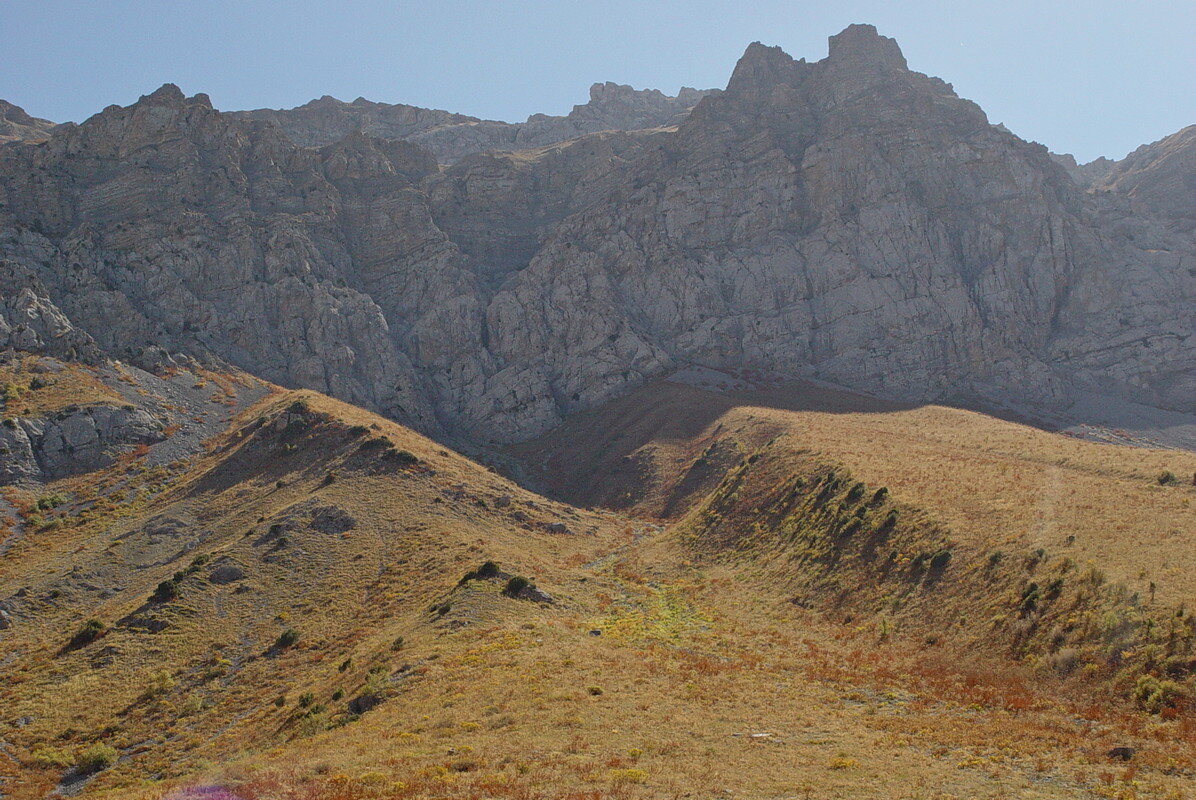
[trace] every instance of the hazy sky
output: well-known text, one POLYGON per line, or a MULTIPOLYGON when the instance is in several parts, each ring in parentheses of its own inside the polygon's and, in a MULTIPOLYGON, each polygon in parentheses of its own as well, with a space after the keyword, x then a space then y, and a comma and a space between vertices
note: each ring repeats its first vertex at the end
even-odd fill
POLYGON ((81 120, 111 103, 128 104, 166 82, 175 82, 187 93, 208 92, 217 108, 291 107, 321 95, 406 103, 513 121, 535 112, 560 114, 586 99, 590 83, 608 80, 673 92, 680 86, 722 87, 746 45, 756 39, 812 61, 826 56, 826 37, 854 22, 868 22, 899 41, 911 68, 941 77, 1019 135, 1086 160, 1102 155, 1116 157, 1196 121, 1196 2, 1151 0, 897 2, 699 1, 693 2, 529 0, 392 2, 349 0, 328 3, 239 0, 120 2, 113 0, 0 0, 0 96, 52 121, 81 120))

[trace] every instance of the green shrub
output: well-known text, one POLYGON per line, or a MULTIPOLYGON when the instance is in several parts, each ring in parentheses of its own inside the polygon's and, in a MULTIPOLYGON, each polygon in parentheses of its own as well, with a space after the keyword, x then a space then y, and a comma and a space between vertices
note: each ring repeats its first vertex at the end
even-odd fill
POLYGON ((1139 677, 1131 693, 1131 699, 1142 709, 1150 713, 1157 713, 1165 707, 1173 707, 1179 704, 1187 695, 1185 689, 1177 682, 1165 679, 1160 679, 1152 675, 1144 675, 1139 677))
POLYGON ((180 597, 180 592, 177 577, 171 579, 165 580, 159 583, 153 595, 153 600, 159 602, 167 602, 175 600, 180 597))
POLYGON ((370 670, 365 681, 356 697, 349 702, 348 709, 352 714, 362 714, 382 703, 390 694, 390 682, 387 673, 387 668, 383 665, 378 665, 370 670))
POLYGON ((393 651, 397 651, 401 649, 404 645, 405 641, 403 636, 397 636, 392 643, 390 649, 393 651))
POLYGON ((886 500, 889 494, 887 487, 880 487, 873 495, 870 502, 874 505, 878 505, 886 500))
POLYGON ((497 577, 500 573, 498 565, 493 561, 485 561, 478 569, 467 572, 458 583, 463 584, 472 580, 485 579, 491 579, 497 577))
POLYGON ((106 631, 106 626, 101 621, 94 619, 88 619, 83 625, 75 634, 72 638, 71 643, 71 647, 81 647, 93 642, 101 636, 106 631))
POLYGON ((300 634, 294 627, 285 629, 278 638, 276 643, 278 647, 284 649, 289 648, 296 644, 300 638, 300 634))
POLYGON ((1032 582, 1027 585, 1021 596, 1020 608, 1023 613, 1029 613, 1036 610, 1042 598, 1041 590, 1036 582, 1032 582))
POLYGON ((50 510, 59 506, 66 502, 66 498, 61 493, 54 493, 37 498, 36 505, 39 510, 50 510))
POLYGON ((298 698, 298 705, 303 708, 306 708, 312 705, 315 699, 315 695, 311 692, 303 692, 298 698))
POLYGON ((952 551, 948 549, 941 549, 933 555, 930 561, 930 569, 937 571, 943 571, 949 563, 952 557, 952 551))
POLYGON ((504 594, 511 597, 516 597, 525 589, 532 585, 530 581, 526 578, 521 576, 513 576, 508 581, 503 591, 504 594))
POLYGON ((412 466, 420 463, 420 458, 406 449, 391 449, 385 455, 385 457, 396 462, 401 466, 412 466))
POLYGON ((96 743, 81 753, 77 762, 78 769, 86 773, 94 773, 108 768, 115 764, 119 756, 118 751, 109 745, 102 743, 96 743))
POLYGON ((1159 474, 1156 481, 1161 485, 1165 486, 1170 485, 1177 485, 1180 481, 1173 472, 1167 470, 1159 474))
POLYGON ((894 528, 898 520, 898 513, 896 509, 891 509, 887 514, 881 523, 880 530, 887 531, 894 528))
POLYGON ((59 749, 43 745, 35 748, 31 753, 30 762, 35 768, 46 769, 56 768, 65 769, 73 766, 74 762, 70 755, 59 749))
POLYGON ((854 504, 862 498, 866 489, 865 484, 861 482, 856 482, 849 490, 845 498, 845 501, 850 504, 854 504))
POLYGON ((176 685, 176 681, 168 670, 162 669, 151 674, 145 690, 143 693, 144 698, 150 699, 164 695, 173 690, 176 685))

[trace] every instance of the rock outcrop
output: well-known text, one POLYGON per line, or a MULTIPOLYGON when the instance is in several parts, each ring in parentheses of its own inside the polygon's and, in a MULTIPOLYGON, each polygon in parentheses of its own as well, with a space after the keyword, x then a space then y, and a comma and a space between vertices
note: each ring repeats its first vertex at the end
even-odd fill
MULTIPOLYGON (((578 135, 610 118, 577 107, 568 117, 526 122, 553 131, 546 147, 502 152, 536 142, 531 128, 509 140, 478 139, 456 151, 435 142, 435 133, 481 122, 450 122, 389 140, 354 122, 340 139, 318 148, 297 146, 274 121, 224 114, 168 85, 127 108, 111 107, 80 125, 59 125, 46 143, 0 147, 0 254, 39 278, 57 309, 107 353, 135 361, 151 347, 231 363, 277 383, 315 388, 383 412, 427 432, 478 441, 525 438, 683 363, 756 368, 814 377, 912 402, 955 397, 1060 407, 1079 392, 1111 394, 1163 408, 1196 412, 1196 241, 1166 200, 1171 182, 1191 179, 1183 138, 1096 193, 1084 191, 1045 150, 995 125, 943 81, 909 70, 897 44, 862 25, 833 36, 828 58, 811 64, 757 43, 747 49, 724 91, 703 97, 675 127, 578 135)), ((621 107, 622 119, 645 125, 661 98, 605 85, 587 107, 621 107)))
POLYGON ((0 350, 12 349, 32 353, 49 355, 66 360, 79 360, 94 363, 102 359, 100 350, 89 335, 73 326, 69 319, 49 300, 48 291, 32 270, 11 261, 0 260, 0 350))
POLYGON ((1160 216, 1182 229, 1190 232, 1196 229, 1196 125, 1192 125, 1157 142, 1140 147, 1110 168, 1092 187, 1098 192, 1107 192, 1128 198, 1136 213, 1160 216))
POLYGON ((1105 157, 1100 157, 1092 161, 1080 164, 1071 154, 1059 154, 1051 153, 1051 158, 1066 171, 1081 188, 1088 189, 1101 182, 1117 162, 1105 157))
POLYGON ((55 127, 55 123, 43 119, 32 117, 21 108, 0 98, 0 144, 12 141, 23 141, 34 142, 43 141, 48 138, 50 130, 55 127))
POLYGON ((610 82, 593 84, 588 103, 575 106, 567 116, 535 114, 522 123, 508 123, 401 104, 374 103, 360 98, 349 104, 326 96, 294 109, 233 112, 233 116, 276 122, 295 143, 306 146, 325 146, 357 130, 376 138, 412 141, 430 149, 441 163, 453 163, 473 153, 522 150, 547 146, 590 133, 615 130, 640 130, 675 124, 704 96, 713 92, 683 87, 675 98, 653 89, 640 90, 610 82))
POLYGON ((0 484, 34 480, 50 480, 107 466, 115 455, 131 445, 156 443, 164 439, 163 424, 143 409, 122 405, 99 404, 66 409, 54 415, 30 418, 14 418, 11 424, 0 425, 0 448, 5 454, 0 460, 0 484))

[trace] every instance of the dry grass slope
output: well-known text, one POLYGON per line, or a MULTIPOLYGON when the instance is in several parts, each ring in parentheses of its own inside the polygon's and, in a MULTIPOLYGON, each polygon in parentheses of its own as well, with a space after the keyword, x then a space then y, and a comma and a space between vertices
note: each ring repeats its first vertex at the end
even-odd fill
MULTIPOLYGON (((147 479, 154 491, 38 534, 1 561, 0 597, 18 600, 0 664, 0 769, 14 798, 42 797, 56 785, 123 798, 310 798, 889 797, 934 798, 1189 797, 1196 763, 1196 720, 1181 696, 1191 685, 1190 585, 1192 489, 1157 484, 1157 472, 1194 469, 1190 454, 1103 448, 953 409, 902 409, 808 387, 785 387, 731 396, 663 382, 599 410, 513 452, 531 477, 578 506, 544 498, 398 425, 313 393, 277 393, 244 412, 196 458, 147 479), (1162 528, 1187 548, 1118 547, 1117 537, 1150 537, 1162 528), (113 761, 89 776, 67 765, 85 756, 113 761), (70 641, 92 617, 102 624, 91 640, 70 641), (511 577, 528 577, 538 589, 507 592, 511 577), (1134 747, 1132 762, 1110 761, 1113 746, 1134 747), (1118 497, 1138 513, 1106 508, 1118 497)), ((134 458, 88 480, 141 473, 134 458)))

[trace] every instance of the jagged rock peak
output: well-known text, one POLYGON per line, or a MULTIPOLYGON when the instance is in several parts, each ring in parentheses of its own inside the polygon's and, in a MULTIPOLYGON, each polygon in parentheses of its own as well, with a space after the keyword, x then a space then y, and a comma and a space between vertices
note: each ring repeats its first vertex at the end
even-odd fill
POLYGON ((729 92, 748 90, 788 82, 797 64, 805 62, 796 62, 778 46, 767 46, 757 41, 750 44, 737 63, 727 86, 729 92))
POLYGON ((881 36, 873 25, 863 24, 852 24, 838 34, 829 37, 828 61, 832 66, 894 70, 906 70, 908 66, 897 42, 892 38, 881 36))
POLYGON ((177 104, 185 101, 185 96, 181 90, 176 84, 170 83, 166 83, 150 94, 142 96, 138 101, 144 103, 177 104))
POLYGON ((188 98, 176 84, 166 83, 150 94, 141 96, 135 105, 159 105, 179 107, 187 105, 199 105, 212 108, 210 97, 205 93, 198 93, 188 98))

